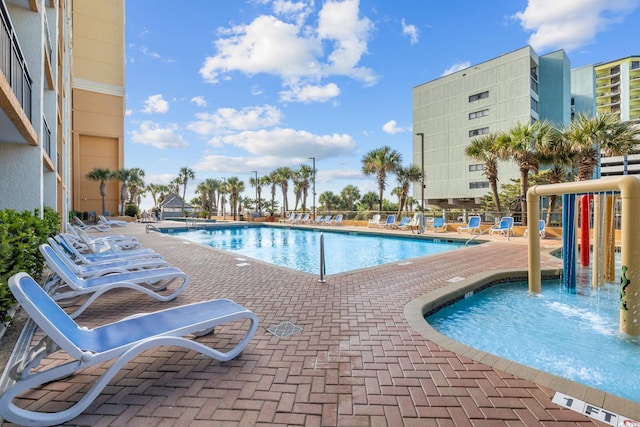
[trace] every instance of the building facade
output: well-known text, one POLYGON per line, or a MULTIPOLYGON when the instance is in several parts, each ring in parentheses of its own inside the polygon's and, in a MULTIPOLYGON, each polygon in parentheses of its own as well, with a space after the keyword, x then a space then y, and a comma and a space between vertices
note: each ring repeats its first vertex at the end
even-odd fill
MULTIPOLYGON (((602 114, 613 114, 619 117, 620 121, 627 121, 640 125, 640 56, 632 56, 605 63, 596 64, 593 68, 595 76, 595 101, 597 113, 602 114)), ((601 158, 601 176, 605 176, 629 174, 640 174, 640 154, 632 154, 625 157, 621 156, 605 157, 601 158)))
MULTIPOLYGON (((537 120, 547 119, 560 126, 570 122, 570 66, 568 58, 562 50, 539 57, 532 48, 526 47, 420 85, 413 88, 413 128, 415 134, 413 140, 414 163, 423 169, 425 178, 424 197, 425 206, 445 208, 473 208, 479 206, 481 198, 489 192, 489 184, 483 174, 484 164, 476 162, 466 156, 465 149, 473 139, 482 135, 508 130, 518 123, 531 123, 537 120)), ((508 183, 510 178, 519 178, 518 166, 511 162, 499 162, 500 183, 508 183)), ((418 184, 414 189, 413 197, 417 200, 422 200, 422 190, 418 184)))
MULTIPOLYGON (((28 210, 54 208, 64 219, 69 210, 98 210, 101 204, 98 183, 85 182, 84 174, 96 166, 118 169, 124 165, 124 0, 14 0, 0 0, 1 29, 0 38, 0 209, 28 210)), ((114 195, 113 209, 117 207, 117 183, 111 183, 109 190, 114 195)))

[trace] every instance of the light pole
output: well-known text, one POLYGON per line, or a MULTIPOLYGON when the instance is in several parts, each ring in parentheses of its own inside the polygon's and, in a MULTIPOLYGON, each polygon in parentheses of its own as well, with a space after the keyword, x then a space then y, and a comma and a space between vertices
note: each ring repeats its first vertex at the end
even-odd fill
POLYGON ((423 226, 424 222, 424 199, 425 181, 424 158, 424 133, 419 133, 415 134, 421 137, 421 176, 420 180, 421 186, 421 207, 423 219, 420 225, 420 233, 422 234, 423 230, 424 230, 423 226))
POLYGON ((315 157, 310 157, 309 160, 310 158, 313 162, 312 171, 312 194, 313 198, 312 211, 312 215, 314 221, 316 217, 316 208, 315 203, 316 191, 315 187, 316 177, 315 157))
POLYGON ((258 207, 259 203, 258 196, 258 172, 256 171, 250 171, 253 172, 255 175, 255 198, 256 202, 255 206, 255 210, 256 218, 258 215, 258 207))

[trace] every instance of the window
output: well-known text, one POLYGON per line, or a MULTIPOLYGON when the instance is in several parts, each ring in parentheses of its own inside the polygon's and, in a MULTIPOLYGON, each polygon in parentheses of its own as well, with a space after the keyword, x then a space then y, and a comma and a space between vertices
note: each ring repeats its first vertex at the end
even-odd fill
POLYGON ((538 82, 532 79, 531 82, 531 88, 533 92, 537 94, 539 89, 538 82))
POLYGON ((533 98, 531 98, 531 110, 538 112, 538 101, 533 98))
POLYGON ((485 167, 485 165, 483 164, 473 164, 469 165, 469 172, 479 171, 483 171, 485 167))
POLYGON ((488 98, 490 92, 486 91, 484 92, 483 92, 469 96, 469 102, 473 102, 478 100, 488 98))
POLYGON ((485 128, 474 129, 469 131, 469 137, 473 137, 481 135, 488 134, 489 132, 489 128, 487 127, 483 127, 485 128))
POLYGON ((483 182, 470 182, 469 185, 469 189, 476 189, 489 188, 489 182, 485 181, 481 181, 483 182))
POLYGON ((632 70, 639 69, 640 67, 640 61, 631 61, 631 68, 632 70))
POLYGON ((477 118, 484 117, 489 115, 489 110, 487 109, 478 111, 470 113, 469 114, 469 120, 472 120, 477 118))

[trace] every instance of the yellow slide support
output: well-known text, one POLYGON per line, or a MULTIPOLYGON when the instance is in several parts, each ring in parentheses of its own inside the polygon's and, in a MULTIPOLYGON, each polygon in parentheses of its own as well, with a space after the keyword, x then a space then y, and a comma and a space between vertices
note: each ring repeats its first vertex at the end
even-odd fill
POLYGON ((534 186, 527 191, 527 207, 529 243, 528 253, 529 269, 528 285, 531 293, 540 293, 541 287, 540 252, 540 239, 537 228, 538 224, 536 220, 539 216, 539 196, 570 194, 595 193, 615 191, 620 192, 622 210, 621 219, 621 270, 620 305, 620 332, 633 336, 640 336, 640 177, 627 175, 616 177, 608 177, 596 180, 534 186))

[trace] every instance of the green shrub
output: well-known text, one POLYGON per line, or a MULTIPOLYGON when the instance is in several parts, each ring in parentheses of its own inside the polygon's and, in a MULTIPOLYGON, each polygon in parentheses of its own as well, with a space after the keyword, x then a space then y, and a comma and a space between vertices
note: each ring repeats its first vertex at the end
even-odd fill
POLYGON ((125 215, 131 217, 137 217, 137 216, 139 213, 139 209, 137 205, 133 204, 128 204, 126 207, 125 211, 125 215))
POLYGON ((38 248, 40 244, 45 243, 47 238, 59 232, 60 228, 60 219, 56 212, 49 208, 45 208, 42 220, 38 209, 33 212, 25 211, 20 213, 12 210, 6 210, 0 211, 0 323, 8 320, 8 311, 13 305, 15 301, 8 287, 8 279, 13 275, 19 272, 26 272, 36 279, 40 278, 44 265, 44 260, 38 248))

